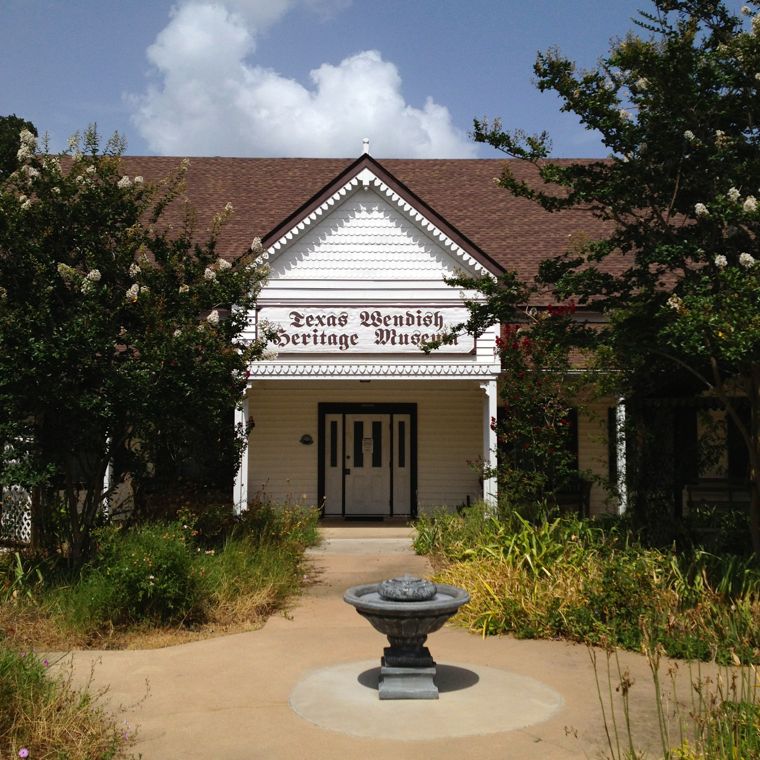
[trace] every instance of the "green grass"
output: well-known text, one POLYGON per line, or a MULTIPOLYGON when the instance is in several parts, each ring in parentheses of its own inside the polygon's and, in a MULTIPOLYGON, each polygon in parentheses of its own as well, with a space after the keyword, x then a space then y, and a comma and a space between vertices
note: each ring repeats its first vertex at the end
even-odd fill
MULTIPOLYGON (((257 627, 274 610, 282 608, 304 586, 304 548, 318 540, 316 510, 260 506, 235 519, 227 509, 209 510, 196 515, 185 510, 172 522, 151 522, 127 528, 109 526, 96 533, 96 551, 88 564, 74 578, 48 565, 42 569, 32 561, 9 556, 3 573, 6 604, 0 612, 0 623, 19 644, 59 648, 90 646, 134 646, 134 635, 141 639, 136 645, 153 645, 143 640, 147 633, 207 634, 227 629, 257 627)), ((173 643, 164 637, 160 644, 173 643)))

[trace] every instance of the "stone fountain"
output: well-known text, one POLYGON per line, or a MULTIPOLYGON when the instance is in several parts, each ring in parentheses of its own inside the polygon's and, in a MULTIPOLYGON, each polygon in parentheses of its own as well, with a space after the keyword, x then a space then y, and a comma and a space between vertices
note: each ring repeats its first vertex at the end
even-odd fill
POLYGON ((425 644, 428 635, 438 630, 469 598, 469 594, 463 589, 448 585, 436 584, 410 574, 376 583, 351 587, 344 593, 344 601, 350 604, 379 631, 387 636, 390 646, 384 648, 379 679, 379 699, 438 699, 439 693, 435 682, 436 664, 425 644))

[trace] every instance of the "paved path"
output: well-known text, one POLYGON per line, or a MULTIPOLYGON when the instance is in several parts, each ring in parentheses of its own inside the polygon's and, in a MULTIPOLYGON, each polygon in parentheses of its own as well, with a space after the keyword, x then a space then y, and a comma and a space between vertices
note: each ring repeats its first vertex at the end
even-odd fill
MULTIPOLYGON (((113 704, 132 704, 144 695, 146 678, 150 685, 150 696, 125 716, 140 727, 137 750, 145 760, 212 760, 360 758, 364 760, 450 758, 563 760, 597 757, 606 746, 592 669, 585 647, 546 641, 520 641, 507 637, 482 638, 449 626, 430 637, 429 645, 438 665, 455 664, 482 681, 467 684, 467 705, 458 707, 452 693, 442 693, 439 702, 367 702, 368 722, 377 724, 398 719, 412 727, 434 708, 453 734, 477 732, 479 704, 484 714, 503 705, 506 726, 517 696, 483 688, 495 674, 516 680, 533 678, 561 696, 562 706, 549 720, 525 728, 487 734, 431 739, 367 738, 321 727, 297 714, 288 702, 295 689, 325 669, 366 661, 377 662, 385 639, 341 599, 346 587, 410 572, 425 576, 432 572, 426 560, 411 552, 408 529, 400 527, 324 528, 325 544, 310 553, 320 577, 289 614, 272 617, 262 630, 211 639, 160 650, 74 653, 77 681, 87 676, 90 661, 97 660, 94 686, 109 684, 113 704)), ((621 657, 636 683, 631 692, 631 715, 636 735, 646 740, 655 724, 650 679, 645 661, 635 654, 621 657)))

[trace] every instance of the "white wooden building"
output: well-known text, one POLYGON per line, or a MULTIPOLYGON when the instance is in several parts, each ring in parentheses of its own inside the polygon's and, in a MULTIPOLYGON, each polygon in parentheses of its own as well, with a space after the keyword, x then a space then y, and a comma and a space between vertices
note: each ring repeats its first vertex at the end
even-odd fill
POLYGON ((479 479, 482 462, 494 464, 496 441, 490 422, 497 414, 497 380, 501 368, 495 355, 496 327, 475 340, 467 335, 428 355, 420 346, 467 317, 461 293, 443 281, 461 271, 476 276, 497 275, 503 268, 426 210, 375 161, 366 155, 335 179, 318 198, 267 236, 264 257, 272 271, 260 295, 252 327, 263 320, 279 329, 275 358, 253 364, 240 420, 254 423, 236 486, 235 502, 242 508, 253 498, 321 505, 326 516, 414 516, 421 509, 495 498, 494 481, 479 479))

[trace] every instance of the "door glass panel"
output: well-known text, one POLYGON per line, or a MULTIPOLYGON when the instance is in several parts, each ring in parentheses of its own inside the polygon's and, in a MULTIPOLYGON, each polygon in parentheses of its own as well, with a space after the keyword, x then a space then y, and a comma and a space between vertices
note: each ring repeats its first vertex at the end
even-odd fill
POLYGON ((330 421, 330 467, 337 467, 338 463, 338 424, 336 420, 330 421))
POLYGON ((354 421, 353 450, 353 454, 354 458, 352 466, 357 468, 364 467, 363 435, 364 427, 363 421, 354 421))
POLYGON ((372 457, 372 467, 382 467, 382 449, 381 445, 382 441, 382 422, 378 421, 372 421, 372 438, 373 442, 372 457))
POLYGON ((405 421, 399 421, 398 426, 398 467, 403 468, 406 466, 406 425, 405 421))

